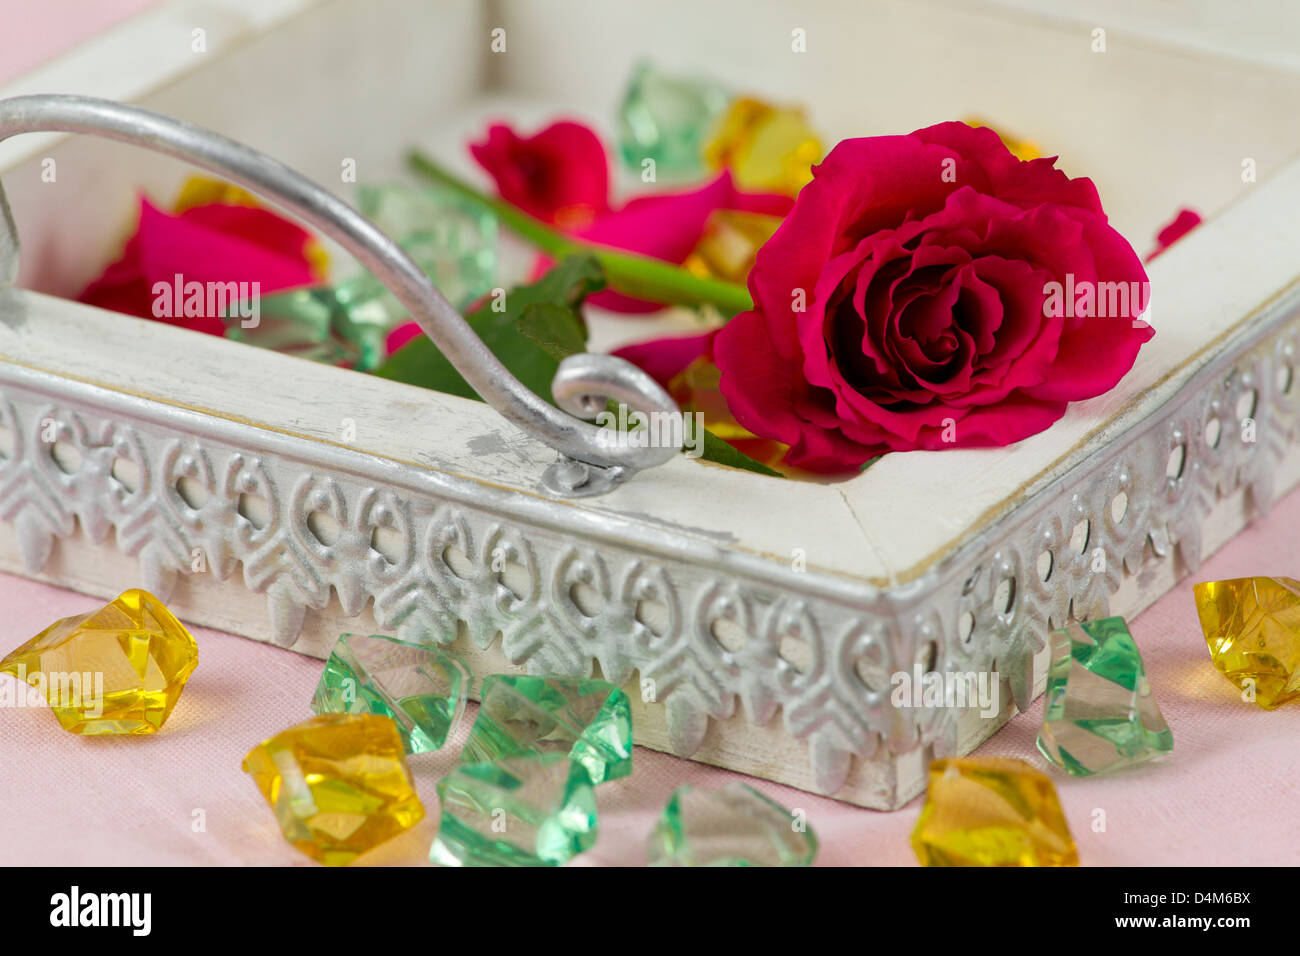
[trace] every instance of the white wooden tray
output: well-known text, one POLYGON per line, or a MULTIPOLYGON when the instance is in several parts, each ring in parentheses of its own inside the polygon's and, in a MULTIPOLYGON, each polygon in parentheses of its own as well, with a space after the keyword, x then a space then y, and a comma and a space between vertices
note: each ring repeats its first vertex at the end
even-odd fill
MULTIPOLYGON (((1139 247, 1180 204, 1219 214, 1151 265, 1155 337, 1121 385, 1012 449, 895 454, 841 485, 783 482, 679 457, 599 497, 559 501, 539 484, 555 453, 481 405, 11 288, 0 297, 0 566, 100 595, 143 583, 186 619, 322 656, 340 631, 373 628, 453 644, 475 671, 600 672, 633 691, 637 742, 879 808, 895 808, 920 791, 931 754, 970 750, 1042 689, 1044 632, 1073 614, 1136 613, 1300 478, 1294 370, 1300 252, 1300 167, 1281 163, 1300 133, 1281 122, 1300 102, 1300 82, 1290 72, 1113 40, 1102 62, 1069 27, 1012 21, 1000 8, 942 3, 876 3, 869 21, 838 1, 791 18, 774 5, 713 4, 717 22, 683 34, 689 4, 661 4, 642 18, 589 5, 292 2, 264 4, 171 4, 9 89, 106 93, 215 127, 330 185, 343 158, 357 158, 362 179, 390 176, 413 140, 443 154, 514 91, 601 120, 637 53, 712 65, 723 78, 810 103, 823 128, 837 136, 899 130, 977 112, 1062 149, 1069 172, 1093 174, 1117 224, 1139 247), (892 706, 889 675, 914 669, 999 676, 999 710, 892 706), (204 57, 152 65, 132 81, 123 53, 183 36, 203 17, 216 18, 204 57), (848 91, 919 71, 927 79, 856 112, 848 91), (1051 80, 1019 85, 982 72, 991 47, 1051 80), (751 53, 765 43, 783 52, 795 27, 831 48, 814 60, 751 53), (485 51, 498 17, 509 33, 512 53, 495 63, 485 51), (1241 182, 1242 157, 1254 159, 1262 182, 1241 182), (849 54, 870 33, 875 59, 849 54), (1243 441, 1239 420, 1249 417, 1258 441, 1243 441), (191 573, 195 548, 205 553, 206 573, 191 573)), ((27 253, 22 285, 71 293, 104 266, 139 187, 168 195, 187 168, 121 144, 28 135, 0 143, 0 170, 27 253), (42 160, 55 159, 58 185, 41 183, 42 160)), ((646 325, 598 321, 601 344, 646 334, 646 325)))

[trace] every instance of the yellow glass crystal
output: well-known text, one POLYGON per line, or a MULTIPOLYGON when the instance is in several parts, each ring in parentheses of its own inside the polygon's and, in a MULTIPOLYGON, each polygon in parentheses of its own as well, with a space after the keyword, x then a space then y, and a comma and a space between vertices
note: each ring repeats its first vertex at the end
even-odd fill
POLYGON ((757 252, 771 237, 783 221, 780 217, 742 211, 719 209, 710 215, 699 241, 684 263, 687 269, 698 276, 743 284, 753 266, 757 252))
POLYGON ((730 169, 738 186, 744 189, 770 191, 792 196, 812 179, 811 166, 822 158, 822 145, 817 135, 810 127, 801 108, 776 107, 753 98, 743 97, 735 100, 715 128, 712 136, 703 149, 703 160, 713 169, 730 169))
POLYGON ((923 866, 1078 866, 1077 852, 1051 780, 1024 761, 1000 757, 942 758, 931 763, 926 801, 911 838, 913 849, 923 866))
POLYGON ((373 714, 324 714, 289 728, 253 748, 244 759, 243 769, 251 775, 276 816, 285 838, 302 852, 328 866, 347 865, 363 853, 409 829, 425 816, 411 777, 400 732, 390 717, 373 714))
POLYGON ((968 117, 962 121, 970 126, 980 128, 989 128, 999 135, 1003 143, 1012 154, 1022 161, 1028 161, 1043 156, 1039 147, 1034 141, 1018 138, 1007 134, 978 118, 968 117))
POLYGON ((131 589, 96 611, 59 620, 0 660, 0 673, 8 673, 41 691, 61 726, 70 732, 85 735, 135 735, 153 733, 165 723, 198 661, 197 644, 186 629, 157 598, 143 590, 131 589))
POLYGON ((1300 696, 1300 581, 1278 577, 1254 577, 1201 583, 1194 585, 1194 596, 1201 624, 1214 666, 1262 708, 1272 709, 1300 696))

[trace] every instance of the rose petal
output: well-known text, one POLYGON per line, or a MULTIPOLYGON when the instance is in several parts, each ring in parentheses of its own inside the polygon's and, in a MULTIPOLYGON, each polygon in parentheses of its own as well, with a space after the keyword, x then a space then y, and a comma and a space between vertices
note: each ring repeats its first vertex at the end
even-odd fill
POLYGON ((1088 178, 1073 179, 1055 167, 1056 156, 1022 161, 1009 151, 996 132, 986 127, 972 127, 962 122, 945 122, 913 133, 922 142, 949 148, 956 155, 973 162, 982 175, 983 183, 961 180, 963 184, 975 185, 982 194, 992 195, 1028 209, 1045 203, 1074 205, 1104 219, 1104 214, 1094 183, 1088 178))
POLYGON ((1158 232, 1156 239, 1157 244, 1155 249, 1146 257, 1146 262, 1150 262, 1184 236, 1202 223, 1203 219, 1196 211, 1189 208, 1184 208, 1179 211, 1175 218, 1158 232))
POLYGON ((753 432, 754 425, 762 430, 763 436, 792 445, 801 440, 801 420, 794 412, 795 399, 809 388, 801 379, 798 368, 790 368, 773 349, 761 319, 756 312, 750 311, 738 315, 718 331, 713 343, 713 357, 721 373, 719 387, 731 412, 739 424, 753 432))
POLYGON ((597 135, 585 125, 571 121, 557 121, 528 137, 520 137, 510 126, 499 124, 490 125, 485 139, 468 147, 474 158, 493 178, 503 199, 543 221, 567 227, 586 225, 608 209, 609 172, 606 150, 597 135))
POLYGON ((702 334, 661 338, 632 344, 612 351, 612 354, 635 364, 666 388, 672 379, 697 359, 709 355, 718 330, 711 330, 702 334))
MULTIPOLYGON (((175 216, 164 212, 142 197, 139 224, 120 258, 82 292, 79 301, 146 318, 153 318, 154 288, 160 282, 173 288, 178 274, 184 283, 258 283, 262 294, 310 285, 317 281, 305 251, 312 237, 306 231, 263 208, 229 205, 196 206, 175 216)), ((224 335, 225 324, 221 316, 165 317, 160 320, 215 335, 224 335)))
POLYGON ((386 338, 386 354, 392 355, 412 340, 418 338, 423 334, 419 325, 414 320, 399 325, 390 331, 386 338))

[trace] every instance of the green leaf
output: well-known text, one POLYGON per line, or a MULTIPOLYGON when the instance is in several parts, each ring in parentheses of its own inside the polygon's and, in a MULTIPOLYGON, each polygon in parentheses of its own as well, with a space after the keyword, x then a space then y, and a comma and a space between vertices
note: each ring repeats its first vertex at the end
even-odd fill
MULTIPOLYGON (((466 319, 492 353, 528 388, 547 401, 551 401, 551 384, 563 356, 586 350, 586 330, 579 309, 586 297, 606 286, 600 265, 587 255, 567 258, 535 283, 513 288, 500 304, 491 297, 466 319)), ((472 399, 480 398, 428 337, 420 336, 392 355, 375 372, 378 376, 472 399)))
POLYGON ((518 330, 557 360, 586 351, 587 335, 585 327, 572 308, 551 303, 542 302, 527 306, 520 317, 518 330))
POLYGON ((703 446, 699 457, 704 460, 772 477, 785 478, 781 473, 748 456, 706 429, 702 429, 703 433, 703 446))

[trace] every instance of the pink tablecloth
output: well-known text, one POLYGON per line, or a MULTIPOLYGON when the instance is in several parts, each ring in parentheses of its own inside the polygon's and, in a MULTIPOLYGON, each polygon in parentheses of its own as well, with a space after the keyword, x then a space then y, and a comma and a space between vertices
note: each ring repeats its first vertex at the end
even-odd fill
MULTIPOLYGON (((321 662, 223 633, 197 630, 202 662, 165 730, 148 739, 85 739, 62 732, 46 711, 0 708, 0 864, 312 864, 281 839, 272 815, 239 763, 250 746, 311 714, 308 704, 320 671, 321 662)), ((1300 783, 1300 704, 1270 712, 1242 702, 1235 688, 1213 670, 1197 622, 1189 581, 1164 597, 1133 624, 1159 703, 1176 739, 1175 752, 1165 762, 1122 775, 1077 780, 1052 772, 1084 864, 1293 864, 1300 860, 1300 828, 1295 825, 1300 783)), ((633 776, 599 787, 600 836, 595 849, 575 862, 590 865, 640 865, 653 821, 673 788, 683 783, 715 787, 739 775, 638 748, 633 776)), ((750 781, 782 803, 804 809, 821 843, 820 864, 912 864, 908 836, 919 812, 920 800, 893 814, 864 810, 762 781, 750 781)), ((1281 501, 1268 520, 1245 532, 1204 565, 1199 580, 1261 573, 1294 574, 1300 561, 1294 529, 1300 526, 1300 493, 1281 501)), ((0 604, 7 609, 0 647, 13 647, 55 619, 91 608, 95 599, 0 574, 0 604)), ((411 760, 429 815, 419 827, 362 858, 369 863, 422 863, 438 821, 435 783, 456 757, 458 740, 443 751, 411 760)), ((1042 700, 985 743, 979 753, 1015 755, 1043 765, 1033 746, 1042 714, 1042 700)))

